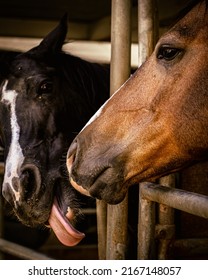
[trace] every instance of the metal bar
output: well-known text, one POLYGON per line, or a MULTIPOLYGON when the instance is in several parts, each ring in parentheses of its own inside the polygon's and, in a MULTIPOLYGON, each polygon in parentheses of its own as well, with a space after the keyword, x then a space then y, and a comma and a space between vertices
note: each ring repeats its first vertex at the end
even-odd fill
MULTIPOLYGON (((0 238, 3 238, 4 236, 4 220, 3 203, 3 199, 1 191, 0 192, 0 238)), ((1 189, 1 188, 3 180, 4 169, 4 165, 1 161, 0 163, 0 191, 1 189)), ((0 251, 0 259, 4 259, 4 253, 0 251)))
POLYGON ((139 55, 139 59, 138 64, 139 66, 146 61, 146 60, 152 53, 154 49, 154 47, 158 38, 158 29, 159 31, 158 24, 158 14, 157 9, 156 0, 138 0, 138 37, 139 49, 138 47, 139 55))
POLYGON ((17 257, 21 259, 34 260, 50 260, 52 259, 48 257, 31 249, 25 247, 14 243, 0 238, 0 249, 1 251, 12 255, 17 257))
MULTIPOLYGON (((167 240, 169 240, 173 237, 173 233, 175 229, 174 224, 166 225, 164 224, 155 226, 155 218, 153 214, 153 205, 152 203, 156 202, 185 212, 205 218, 208 218, 208 196, 203 195, 196 193, 185 191, 180 189, 176 189, 155 184, 151 183, 141 183, 140 186, 140 205, 139 216, 138 239, 138 259, 151 259, 153 255, 152 254, 154 247, 154 233, 156 228, 156 237, 164 235, 167 240)), ((164 243, 158 258, 165 258, 167 250, 168 242, 166 244, 164 243)), ((203 241, 196 241, 193 249, 194 251, 198 243, 202 248, 203 241)), ((176 241, 172 246, 176 248, 179 247, 180 241, 176 241)), ((173 221, 173 217, 168 221, 165 216, 165 222, 173 221)), ((187 241, 186 244, 183 240, 184 247, 187 246, 187 241)))
MULTIPOLYGON (((3 207, 3 199, 1 193, 0 194, 0 238, 3 238, 4 236, 4 222, 3 207)), ((0 248, 0 259, 4 259, 4 255, 1 251, 1 246, 0 248)), ((2 178, 0 178, 0 186, 2 183, 2 178)))
POLYGON ((108 205, 108 212, 107 217, 108 221, 107 228, 107 245, 106 258, 109 259, 120 260, 125 258, 127 250, 127 239, 128 217, 128 195, 126 195, 126 198, 120 204, 116 205, 108 205))
POLYGON ((112 0, 111 23, 111 66, 110 89, 110 94, 112 95, 128 78, 130 74, 131 66, 130 68, 131 52, 131 1, 127 0, 112 0))
MULTIPOLYGON (((159 223, 162 224, 174 224, 174 210, 171 208, 166 206, 165 208, 163 203, 162 205, 159 205, 160 210, 159 213, 159 223)), ((165 187, 175 188, 175 174, 173 174, 160 178, 160 185, 167 186, 165 187)))
MULTIPOLYGON (((167 254, 169 246, 175 235, 174 214, 174 209, 168 206, 163 204, 159 204, 158 219, 159 224, 157 228, 157 232, 156 233, 159 240, 158 245, 158 259, 163 260, 163 259, 167 259, 167 254)), ((175 188, 175 174, 173 174, 160 178, 160 184, 167 187, 175 188)))
POLYGON ((144 183, 141 188, 141 193, 143 198, 170 206, 171 207, 191 214, 205 218, 208 218, 208 196, 203 195, 179 189, 174 189, 156 184, 150 183, 144 183))
POLYGON ((107 207, 106 203, 100 200, 97 200, 96 202, 97 220, 97 225, 98 243, 98 256, 100 260, 105 260, 106 258, 106 244, 107 226, 107 207))
MULTIPOLYGON (((139 45, 138 52, 138 64, 139 66, 145 62, 147 58, 151 55, 154 49, 155 44, 158 37, 158 20, 156 0, 138 0, 138 47, 139 45)), ((145 199, 139 198, 140 202, 140 208, 144 208, 145 212, 140 209, 138 217, 139 217, 138 224, 138 259, 146 259, 150 255, 151 247, 151 242, 153 242, 153 225, 156 223, 153 220, 153 216, 149 213, 150 216, 148 221, 152 224, 146 224, 146 217, 147 213, 152 211, 152 203, 147 202, 145 199), (150 226, 150 232, 148 227, 150 226)))
MULTIPOLYGON (((111 68, 110 87, 110 91, 111 95, 127 80, 130 74, 131 40, 131 1, 127 0, 112 0, 111 30, 111 68)), ((127 248, 127 236, 128 214, 128 195, 122 203, 113 206, 109 204, 107 211, 107 235, 106 258, 109 259, 125 259, 126 252, 127 248)))
MULTIPOLYGON (((155 203, 145 198, 140 194, 139 213, 138 235, 138 259, 142 259, 143 260, 148 259, 152 259, 154 254, 154 247, 153 249, 154 244, 154 240, 155 220, 155 203)), ((144 184, 140 184, 140 191, 141 193, 142 185, 144 184)))

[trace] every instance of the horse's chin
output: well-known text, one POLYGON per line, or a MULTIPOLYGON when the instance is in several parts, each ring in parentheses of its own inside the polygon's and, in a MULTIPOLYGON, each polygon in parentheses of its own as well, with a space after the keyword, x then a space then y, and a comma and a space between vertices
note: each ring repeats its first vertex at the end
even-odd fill
POLYGON ((78 244, 85 236, 84 233, 82 233, 74 228, 71 223, 74 217, 74 213, 70 207, 67 208, 67 213, 63 214, 56 198, 55 197, 52 207, 49 219, 48 221, 50 226, 53 230, 60 242, 67 246, 74 246, 78 244))
POLYGON ((76 183, 73 179, 74 178, 70 178, 70 182, 71 184, 76 190, 82 194, 87 196, 91 196, 88 190, 85 189, 81 186, 76 183))
POLYGON ((103 187, 99 188, 99 184, 98 186, 95 185, 90 187, 89 190, 89 191, 84 188, 80 185, 79 185, 71 178, 70 177, 70 182, 73 187, 82 194, 84 195, 93 197, 97 199, 102 200, 109 204, 113 204, 111 205, 117 204, 123 201, 125 197, 126 193, 126 192, 119 191, 119 193, 115 192, 114 193, 111 191, 111 188, 107 189, 102 190, 104 191, 98 192, 99 189, 103 189, 101 188, 103 187), (113 196, 112 193, 114 194, 113 196))

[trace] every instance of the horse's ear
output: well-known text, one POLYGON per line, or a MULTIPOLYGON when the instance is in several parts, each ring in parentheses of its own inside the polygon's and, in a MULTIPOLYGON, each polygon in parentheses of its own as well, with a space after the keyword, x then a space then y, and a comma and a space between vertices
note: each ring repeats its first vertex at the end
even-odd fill
POLYGON ((49 52, 49 53, 53 53, 60 52, 64 43, 65 37, 66 39, 67 30, 68 14, 66 13, 62 18, 61 20, 55 29, 54 29, 42 40, 38 46, 34 48, 29 51, 31 53, 36 53, 43 54, 49 52))

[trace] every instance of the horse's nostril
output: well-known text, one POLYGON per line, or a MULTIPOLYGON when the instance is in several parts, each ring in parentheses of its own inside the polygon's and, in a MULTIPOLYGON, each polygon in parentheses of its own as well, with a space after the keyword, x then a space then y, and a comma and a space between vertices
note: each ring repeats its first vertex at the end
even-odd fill
POLYGON ((67 159, 71 158, 73 155, 73 158, 75 158, 77 147, 77 141, 75 140, 71 145, 68 150, 67 155, 67 159))
POLYGON ((67 159, 67 165, 68 173, 71 174, 71 171, 75 156, 76 155, 72 155, 68 158, 67 159))
POLYGON ((26 197, 30 197, 34 192, 38 192, 40 188, 41 184, 41 178, 39 170, 36 166, 31 164, 28 164, 24 166, 21 171, 20 180, 21 185, 24 191, 24 193, 26 197))
POLYGON ((25 169, 21 174, 20 178, 21 182, 21 183, 24 187, 31 186, 33 184, 34 184, 35 179, 34 172, 33 174, 32 170, 28 169, 25 169))
POLYGON ((75 140, 70 147, 67 154, 67 166, 69 174, 71 173, 72 166, 75 160, 76 153, 77 149, 77 143, 75 140))

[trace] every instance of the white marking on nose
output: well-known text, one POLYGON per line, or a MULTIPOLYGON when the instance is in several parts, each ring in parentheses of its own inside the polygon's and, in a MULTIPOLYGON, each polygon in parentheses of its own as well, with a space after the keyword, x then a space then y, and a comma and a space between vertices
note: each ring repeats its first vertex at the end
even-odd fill
POLYGON ((19 127, 16 115, 16 100, 18 93, 14 90, 6 90, 8 81, 7 80, 4 84, 2 91, 2 95, 1 102, 9 106, 10 108, 10 115, 11 137, 11 141, 5 167, 4 184, 10 187, 13 192, 15 196, 16 202, 19 201, 20 197, 20 192, 15 190, 12 183, 12 180, 14 177, 19 178, 19 169, 22 165, 24 158, 19 142, 20 132, 20 127, 19 127))

